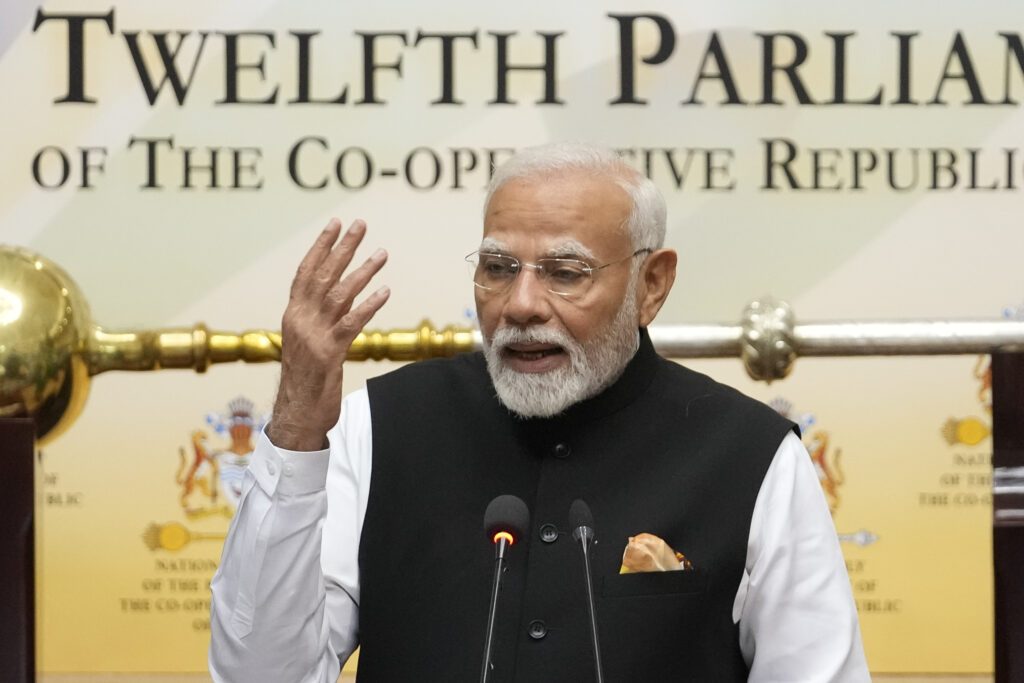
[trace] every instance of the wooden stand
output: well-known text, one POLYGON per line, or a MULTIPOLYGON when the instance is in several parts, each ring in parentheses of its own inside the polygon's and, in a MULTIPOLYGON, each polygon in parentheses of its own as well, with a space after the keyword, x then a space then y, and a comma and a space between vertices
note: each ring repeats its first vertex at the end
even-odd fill
POLYGON ((993 414, 993 547, 995 614, 995 683, 1010 683, 1024 681, 1024 353, 1011 354, 995 354, 992 358, 993 385, 992 392, 993 414))
POLYGON ((3 587, 0 603, 0 668, 4 681, 33 683, 36 675, 35 646, 35 558, 34 519, 36 496, 35 484, 34 425, 30 419, 0 419, 0 583, 3 587))

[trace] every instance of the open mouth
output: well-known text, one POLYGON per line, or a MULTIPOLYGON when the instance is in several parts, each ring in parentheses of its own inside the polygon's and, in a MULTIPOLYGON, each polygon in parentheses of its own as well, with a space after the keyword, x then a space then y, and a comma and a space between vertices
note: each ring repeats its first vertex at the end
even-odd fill
POLYGON ((556 345, 542 344, 511 344, 504 347, 503 354, 508 358, 526 362, 535 362, 553 356, 564 355, 566 352, 564 348, 556 345))

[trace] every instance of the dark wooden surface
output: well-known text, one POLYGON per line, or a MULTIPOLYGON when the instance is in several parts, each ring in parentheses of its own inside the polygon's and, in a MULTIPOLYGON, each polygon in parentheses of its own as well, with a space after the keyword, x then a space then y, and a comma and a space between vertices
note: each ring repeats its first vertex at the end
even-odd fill
POLYGON ((0 603, 0 669, 3 673, 3 680, 18 683, 35 681, 35 559, 34 526, 35 495, 34 430, 33 423, 27 419, 0 419, 0 583, 2 587, 0 603))
POLYGON ((995 605, 995 683, 1019 683, 1024 680, 1024 493, 1017 492, 1024 481, 1024 353, 992 355, 992 369, 994 501, 993 506, 993 550, 995 605))

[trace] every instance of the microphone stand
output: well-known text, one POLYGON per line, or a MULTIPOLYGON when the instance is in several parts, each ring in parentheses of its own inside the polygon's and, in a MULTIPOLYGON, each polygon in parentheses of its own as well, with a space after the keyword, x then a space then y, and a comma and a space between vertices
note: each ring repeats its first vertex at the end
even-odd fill
POLYGON ((596 681, 598 683, 604 683, 603 666, 601 660, 598 632, 595 610, 595 605, 589 552, 590 544, 594 538, 594 533, 591 527, 584 525, 579 527, 574 531, 573 535, 581 544, 583 559, 588 612, 594 657, 596 681))
POLYGON ((480 679, 481 683, 487 683, 491 669, 491 660, 496 613, 501 580, 505 567, 505 553, 510 543, 511 536, 506 532, 502 532, 496 535, 496 551, 495 570, 493 579, 486 634, 482 669, 480 679))

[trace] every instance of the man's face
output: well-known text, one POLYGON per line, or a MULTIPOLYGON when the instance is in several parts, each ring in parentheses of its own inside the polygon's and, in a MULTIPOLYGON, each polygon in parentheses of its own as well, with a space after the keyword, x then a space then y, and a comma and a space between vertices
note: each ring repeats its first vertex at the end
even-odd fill
MULTIPOLYGON (((632 258, 595 272, 593 284, 582 297, 567 299, 549 291, 534 269, 524 268, 507 291, 497 293, 476 287, 476 305, 487 352, 489 369, 503 403, 523 415, 551 415, 595 393, 616 377, 635 350, 638 319, 631 283, 632 258)), ((632 254, 633 248, 625 223, 632 205, 628 194, 609 177, 575 172, 553 176, 512 180, 503 185, 492 197, 485 216, 483 250, 512 255, 522 262, 533 263, 542 258, 576 258, 595 266, 618 261, 632 254)))

